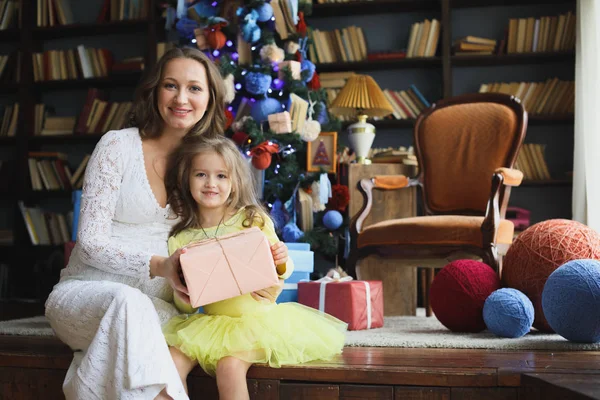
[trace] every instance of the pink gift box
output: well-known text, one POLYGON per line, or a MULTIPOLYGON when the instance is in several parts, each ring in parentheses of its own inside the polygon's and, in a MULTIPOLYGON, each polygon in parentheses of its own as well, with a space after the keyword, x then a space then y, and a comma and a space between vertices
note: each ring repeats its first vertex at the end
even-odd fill
POLYGON ((287 111, 279 113, 273 114, 268 115, 268 120, 270 129, 274 131, 275 133, 280 134, 288 133, 292 132, 292 126, 290 113, 287 111))
POLYGON ((191 305, 197 307, 256 291, 278 284, 278 278, 271 251, 269 241, 259 228, 253 227, 235 233, 205 240, 187 246, 187 251, 180 256, 181 267, 189 293, 191 305))
POLYGON ((298 282, 298 302, 331 315, 347 323, 349 330, 361 330, 382 327, 384 322, 383 285, 381 281, 368 281, 354 280, 346 281, 324 280, 326 281, 298 282))
POLYGON ((301 63, 297 61, 283 61, 278 64, 279 71, 278 72, 278 77, 281 81, 285 79, 284 70, 288 68, 291 70, 292 76, 294 80, 301 80, 301 63))

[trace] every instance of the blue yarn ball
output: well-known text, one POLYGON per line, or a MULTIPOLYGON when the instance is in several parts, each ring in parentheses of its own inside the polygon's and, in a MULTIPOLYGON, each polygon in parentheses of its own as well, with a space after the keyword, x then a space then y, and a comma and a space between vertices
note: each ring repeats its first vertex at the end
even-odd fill
POLYGON ((257 100, 254 104, 251 109, 250 114, 255 121, 260 122, 267 120, 268 115, 280 112, 282 112, 282 107, 280 102, 273 98, 264 98, 266 99, 257 100))
POLYGON ((274 223, 276 229, 280 229, 286 224, 286 219, 281 200, 276 199, 273 204, 270 213, 272 219, 274 223))
POLYGON ((322 220, 324 225, 330 230, 335 230, 339 228, 342 224, 343 222, 343 218, 340 212, 335 210, 328 210, 324 215, 322 220))
POLYGON ((518 338, 523 336, 529 332, 532 326, 534 319, 534 308, 532 303, 526 295, 516 289, 508 288, 503 288, 495 291, 485 300, 483 311, 483 316, 487 329, 498 336, 509 338, 518 338))
POLYGON ((547 322, 554 331, 570 341, 586 343, 595 343, 600 341, 600 261, 589 259, 581 259, 567 262, 553 272, 546 281, 542 294, 542 306, 547 322))
POLYGON ((248 72, 245 76, 245 82, 246 90, 251 93, 255 95, 262 95, 266 94, 272 82, 272 76, 258 72, 248 72))
POLYGON ((298 242, 304 235, 304 234, 295 223, 291 222, 290 222, 284 226, 282 233, 283 238, 285 242, 298 242))
POLYGON ((301 72, 302 80, 306 83, 312 80, 314 74, 316 70, 316 68, 314 64, 309 60, 305 58, 301 61, 301 72))
POLYGON ((273 15, 273 10, 272 6, 268 3, 264 3, 260 6, 256 10, 258 14, 258 21, 263 22, 265 22, 269 20, 273 15))

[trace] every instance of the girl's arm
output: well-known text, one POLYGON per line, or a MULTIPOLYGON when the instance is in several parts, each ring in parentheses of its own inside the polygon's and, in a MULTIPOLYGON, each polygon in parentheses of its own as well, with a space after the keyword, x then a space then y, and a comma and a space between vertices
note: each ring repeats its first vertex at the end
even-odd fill
MULTIPOLYGON (((191 306, 187 297, 180 295, 178 291, 174 289, 174 303, 177 309, 181 312, 185 314, 192 314, 197 313, 198 309, 191 306)), ((168 241, 168 247, 170 256, 172 254, 182 247, 181 243, 177 239, 177 237, 171 236, 168 241)))
POLYGON ((283 263, 276 265, 278 275, 280 279, 285 280, 291 275, 294 270, 294 265, 292 260, 287 257, 287 246, 281 242, 278 237, 275 231, 273 222, 269 216, 262 216, 265 222, 262 228, 263 233, 266 235, 271 245, 271 248, 274 254, 274 259, 278 259, 279 256, 287 260, 283 263), (281 250, 285 250, 285 254, 284 256, 281 250), (278 243, 282 243, 280 246, 278 243))
POLYGON ((80 247, 80 255, 83 262, 101 270, 112 273, 142 278, 150 277, 150 261, 153 256, 151 252, 141 251, 111 237, 112 223, 118 199, 123 189, 121 185, 127 158, 130 157, 129 136, 117 131, 113 131, 105 134, 98 143, 89 161, 85 174, 81 203, 77 240, 80 247))

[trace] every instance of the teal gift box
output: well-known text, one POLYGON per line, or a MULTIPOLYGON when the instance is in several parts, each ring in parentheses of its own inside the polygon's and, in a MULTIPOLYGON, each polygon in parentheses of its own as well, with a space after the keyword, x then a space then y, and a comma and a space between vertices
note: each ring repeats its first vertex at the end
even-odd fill
POLYGON ((288 250, 288 257, 294 262, 294 271, 289 278, 286 279, 283 290, 277 300, 277 303, 292 302, 297 302, 297 282, 306 281, 310 280, 310 275, 314 270, 314 253, 310 249, 310 245, 307 243, 286 243, 288 250))

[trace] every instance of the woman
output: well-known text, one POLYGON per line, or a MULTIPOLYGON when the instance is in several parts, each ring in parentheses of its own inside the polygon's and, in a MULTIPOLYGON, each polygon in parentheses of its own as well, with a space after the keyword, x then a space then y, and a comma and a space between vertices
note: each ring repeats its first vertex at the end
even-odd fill
MULTIPOLYGON (((168 348, 160 326, 179 312, 172 304, 173 294, 186 301, 187 293, 179 278, 179 250, 168 257, 167 240, 171 227, 178 222, 168 203, 164 180, 167 158, 185 136, 200 136, 214 137, 224 134, 224 88, 218 69, 197 49, 185 48, 168 51, 142 81, 136 92, 132 116, 132 128, 106 133, 98 143, 87 166, 83 189, 77 242, 67 266, 46 302, 46 315, 58 337, 76 352, 63 386, 66 399, 188 399, 184 380, 193 365, 175 349, 168 348)), ((279 288, 273 288, 265 296, 276 296, 279 288)), ((285 245, 274 252, 287 252, 285 245)))

